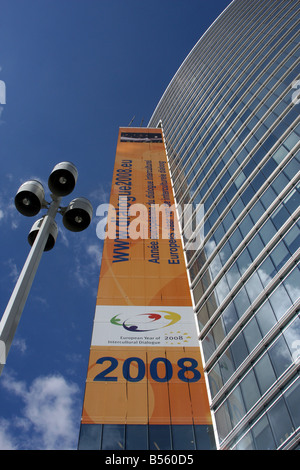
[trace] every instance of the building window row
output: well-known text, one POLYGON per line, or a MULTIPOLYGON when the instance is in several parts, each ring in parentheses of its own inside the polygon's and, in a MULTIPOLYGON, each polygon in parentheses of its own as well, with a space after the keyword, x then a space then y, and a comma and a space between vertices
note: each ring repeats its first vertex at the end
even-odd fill
MULTIPOLYGON (((283 38, 281 34, 280 36, 279 45, 268 53, 267 57, 262 53, 260 43, 258 47, 259 53, 255 58, 253 51, 251 55, 253 56, 251 67, 251 71, 244 71, 245 67, 241 67, 240 73, 241 73, 240 77, 237 77, 237 68, 232 65, 234 72, 230 80, 225 81, 224 72, 224 66, 222 69, 222 75, 219 79, 219 82, 224 83, 224 88, 220 97, 221 106, 229 106, 234 107, 242 95, 246 95, 248 90, 254 86, 255 81, 265 68, 272 67, 272 62, 277 59, 274 57, 280 53, 284 44, 289 50, 293 43, 289 46, 287 41, 292 34, 296 32, 292 29, 289 34, 290 35, 283 38)), ((199 116, 201 110, 201 117, 203 121, 204 109, 206 113, 211 112, 211 107, 213 110, 213 116, 210 116, 209 121, 205 121, 205 127, 203 127, 204 120, 201 128, 197 128, 198 136, 201 131, 201 141, 208 141, 209 137, 214 134, 211 130, 209 133, 208 138, 206 138, 202 129, 208 129, 215 124, 214 116, 218 116, 218 111, 216 103, 212 106, 212 99, 210 95, 209 101, 206 106, 206 107, 199 109, 195 117, 199 116)), ((179 152, 182 156, 180 163, 182 166, 187 158, 182 152, 179 152)), ((189 122, 192 124, 194 119, 189 116, 189 121, 184 123, 189 127, 189 122)), ((283 59, 285 61, 289 51, 287 50, 283 59)), ((215 88, 213 102, 217 99, 215 88)), ((255 49, 258 43, 256 36, 255 38, 255 49)), ((280 31, 286 34, 284 30, 288 28, 284 28, 280 31)), ((225 70, 229 67, 227 62, 225 70)), ((202 101, 198 99, 198 104, 202 101)), ((193 133, 191 129, 189 133, 193 133)), ((178 149, 174 150, 178 153, 178 149)), ((174 143, 172 143, 174 149, 174 143)), ((278 42, 278 37, 276 39, 278 42)))
MULTIPOLYGON (((190 265, 190 276, 192 287, 198 282, 197 278, 202 277, 205 266, 209 266, 206 270, 206 276, 211 282, 216 278, 220 271, 243 241, 245 241, 247 236, 256 224, 256 231, 260 227, 257 223, 261 216, 267 212, 278 196, 287 190, 289 183, 300 170, 300 152, 299 150, 285 166, 275 178, 268 183, 268 176, 264 172, 260 172, 251 181, 249 187, 256 197, 260 194, 259 199, 251 206, 245 216, 245 209, 240 207, 239 199, 231 208, 229 207, 226 215, 204 245, 190 265), (227 232, 236 225, 235 229, 229 233, 227 232), (242 221, 238 216, 244 214, 242 221), (259 193, 263 187, 263 193, 259 193)), ((282 160, 289 154, 289 149, 283 143, 273 156, 276 162, 280 165, 282 160)), ((247 202, 246 193, 242 199, 242 202, 247 202)), ((291 142, 286 142, 288 146, 291 142)), ((290 145, 294 145, 293 141, 290 145)))
MULTIPOLYGON (((261 256, 265 248, 273 238, 273 244, 278 240, 278 233, 284 225, 298 208, 299 202, 300 182, 298 185, 288 194, 262 226, 235 260, 233 264, 227 269, 225 273, 221 271, 218 273, 219 277, 215 276, 215 280, 213 285, 208 271, 206 277, 202 277, 193 289, 193 294, 196 307, 207 291, 214 289, 211 295, 215 300, 216 308, 219 307, 229 292, 245 273, 249 267, 259 254, 261 256)), ((199 313, 199 327, 202 329, 209 319, 213 316, 214 312, 204 312, 199 313)), ((288 256, 294 253, 297 242, 291 241, 291 238, 286 235, 287 239, 287 245, 293 252, 287 251, 288 256)), ((298 227, 295 230, 297 233, 298 227)), ((237 238, 236 242, 240 241, 237 238)))
POLYGON ((292 448, 299 450, 300 419, 299 408, 300 378, 297 377, 287 389, 287 390, 280 394, 263 415, 252 425, 250 430, 235 444, 230 447, 236 450, 273 450, 282 447, 291 435, 296 435, 295 444, 292 448), (298 448, 296 446, 298 442, 298 448))
MULTIPOLYGON (((290 368, 299 362, 300 354, 299 346, 295 346, 300 340, 300 319, 298 314, 295 318, 268 348, 264 355, 260 357, 250 370, 241 380, 215 412, 215 417, 219 432, 219 437, 222 442, 232 430, 259 401, 283 374, 290 368)), ((295 421, 289 430, 292 432, 300 425, 300 421, 295 421)), ((283 441, 276 444, 281 445, 283 441)))
MULTIPOLYGON (((299 223, 294 226, 274 248, 266 259, 258 265, 257 269, 250 276, 238 281, 238 286, 242 286, 238 292, 221 313, 206 334, 202 343, 205 360, 208 360, 231 330, 235 324, 243 315, 250 306, 267 287, 285 264, 299 248, 300 238, 299 236, 293 241, 293 232, 299 232, 299 223)), ((206 303, 207 309, 211 314, 217 310, 216 295, 218 293, 222 295, 226 292, 228 293, 226 282, 228 282, 228 277, 224 279, 217 290, 213 291, 206 303)), ((250 253, 245 251, 246 264, 250 267, 251 261, 247 259, 250 253)))
MULTIPOLYGON (((257 224, 255 236, 249 239, 248 233, 252 234, 251 230, 254 225, 249 212, 229 238, 228 242, 223 246, 218 257, 213 260, 193 289, 193 293, 196 305, 207 291, 211 291, 213 287, 217 293, 216 302, 219 307, 226 296, 225 290, 229 293, 224 284, 224 274, 227 279, 229 288, 232 288, 254 260, 262 253, 265 247, 278 233, 292 214, 298 207, 299 189, 295 188, 286 196, 282 202, 276 198, 276 194, 272 186, 268 186, 271 191, 266 192, 266 197, 275 197, 275 202, 273 205, 273 212, 269 218, 265 221, 260 228, 257 224), (276 208, 276 202, 279 203, 276 208)), ((205 325, 204 320, 207 318, 204 312, 199 317, 199 327, 202 329, 205 325)), ((273 239, 275 244, 276 238, 273 239)))
MULTIPOLYGON (((169 117, 166 130, 169 136, 171 133, 174 120, 177 119, 178 114, 182 116, 182 111, 179 106, 186 103, 188 96, 192 93, 191 88, 205 87, 207 82, 200 85, 199 81, 191 80, 190 87, 181 87, 182 80, 187 81, 186 70, 190 71, 193 77, 204 77, 207 72, 211 73, 212 69, 209 65, 212 59, 216 60, 216 68, 218 63, 222 58, 223 64, 226 59, 226 52, 228 45, 233 43, 229 35, 229 39, 224 41, 224 33, 233 30, 238 37, 243 28, 244 20, 243 18, 246 13, 249 18, 256 6, 249 5, 249 2, 245 2, 238 14, 234 18, 226 12, 223 13, 222 22, 217 26, 217 30, 208 30, 195 47, 195 51, 186 60, 183 65, 178 71, 166 91, 160 103, 159 110, 160 115, 168 115, 169 117), (211 58, 212 49, 214 49, 218 52, 211 58), (207 58, 199 64, 199 57, 207 58)), ((157 121, 155 112, 151 120, 155 125, 157 121)))
MULTIPOLYGON (((201 75, 207 72, 207 64, 211 63, 212 59, 217 60, 216 66, 221 57, 224 62, 226 52, 230 39, 224 40, 225 32, 235 31, 238 37, 243 25, 243 17, 245 12, 250 16, 255 7, 249 4, 249 2, 245 2, 241 9, 240 14, 234 16, 234 18, 226 12, 223 13, 221 22, 216 26, 215 30, 208 30, 198 42, 195 47, 194 53, 188 56, 182 67, 178 71, 167 89, 161 102, 161 107, 160 111, 170 115, 170 123, 174 122, 174 115, 169 113, 171 106, 177 113, 177 108, 174 104, 174 94, 178 97, 175 104, 185 103, 187 99, 186 92, 188 90, 188 97, 191 93, 191 85, 197 85, 191 80, 190 87, 184 87, 180 86, 181 80, 186 80, 186 70, 191 71, 193 78, 200 68, 201 75), (211 57, 213 47, 218 52, 211 57), (208 60, 205 60, 199 64, 199 56, 208 60)), ((171 127, 168 127, 168 133, 171 132, 171 127)))
MULTIPOLYGON (((293 69, 293 75, 292 79, 294 79, 296 74, 294 68, 297 55, 297 43, 294 27, 288 36, 295 35, 294 40, 287 44, 283 38, 273 53, 269 52, 268 60, 271 55, 277 54, 277 58, 275 57, 268 62, 268 66, 263 68, 257 67, 247 73, 243 72, 242 77, 243 81, 240 85, 238 80, 232 80, 226 84, 227 91, 220 101, 220 110, 216 102, 214 106, 214 112, 205 123, 201 123, 201 127, 194 127, 194 133, 196 136, 186 152, 180 152, 182 165, 187 162, 184 168, 184 173, 188 174, 189 167, 191 167, 196 158, 198 168, 201 163, 201 156, 205 156, 205 165, 216 157, 212 156, 207 158, 213 148, 214 152, 220 143, 224 142, 220 137, 221 128, 226 124, 226 128, 222 132, 222 137, 226 137, 232 126, 231 136, 233 131, 236 133, 241 129, 241 123, 245 122, 248 116, 253 109, 264 100, 266 95, 271 95, 267 86, 277 86, 287 69, 293 69), (295 49, 295 57, 289 57, 292 49, 295 49), (237 124, 232 123, 233 119, 237 124), (276 72, 273 68, 277 68, 276 72), (256 89, 260 86, 260 90, 256 89), (251 105, 250 109, 247 108, 251 105)), ((176 172, 174 176, 175 188, 176 186, 176 172)), ((277 90, 274 98, 276 99, 279 90, 277 90)))
MULTIPOLYGON (((231 176, 243 162, 255 145, 268 130, 265 123, 257 116, 258 109, 261 109, 266 101, 266 109, 269 114, 272 110, 273 104, 286 89, 286 83, 288 86, 288 95, 283 99, 287 107, 291 102, 291 89, 290 84, 295 77, 295 70, 289 73, 287 78, 285 66, 280 68, 278 77, 274 77, 276 83, 271 95, 269 95, 268 83, 264 80, 261 91, 252 90, 247 94, 253 93, 253 98, 250 103, 248 95, 246 104, 241 102, 238 107, 238 119, 235 125, 230 126, 230 122, 226 122, 226 116, 222 116, 224 125, 226 123, 227 131, 222 133, 222 139, 220 140, 220 133, 212 141, 202 154, 206 159, 202 166, 201 156, 198 150, 190 160, 192 167, 192 171, 187 175, 185 184, 179 189, 178 182, 175 181, 174 187, 179 195, 179 200, 184 201, 186 197, 181 195, 190 193, 194 198, 197 192, 197 202, 204 199, 213 189, 214 195, 211 194, 211 199, 217 195, 214 190, 214 186, 220 179, 225 184, 223 173, 226 166, 231 176), (236 147, 243 144, 242 151, 236 154, 236 158, 232 161, 232 155, 235 153, 236 147), (256 134, 249 142, 243 142, 244 137, 251 136, 251 132, 256 134), (225 153, 222 153, 227 144, 228 148, 225 153), (186 193, 186 188, 190 186, 189 193, 186 193), (245 129, 240 136, 240 133, 242 128, 245 129), (194 161, 198 162, 194 167, 194 161)), ((292 56, 286 65, 290 67, 295 61, 292 56)), ((205 140, 201 142, 201 149, 205 148, 205 140)), ((276 106, 276 111, 281 115, 280 107, 276 106)), ((232 112, 231 117, 233 118, 236 112, 232 112)), ((281 109, 283 103, 281 97, 281 109)), ((216 126, 220 125, 216 122, 216 126)))
MULTIPOLYGON (((276 108, 272 110, 269 117, 273 124, 276 121, 277 125, 268 131, 267 122, 264 126, 263 139, 260 133, 262 126, 259 127, 249 141, 245 146, 240 146, 241 150, 232 163, 231 156, 234 152, 233 148, 225 160, 226 162, 230 158, 231 166, 225 165, 222 176, 215 173, 212 175, 217 185, 211 196, 208 200, 211 205, 209 208, 205 202, 206 219, 205 224, 205 235, 206 235, 231 201, 237 195, 237 185, 242 184, 238 179, 243 164, 243 169, 241 175, 246 180, 255 169, 256 172, 262 161, 265 161, 268 153, 277 142, 278 137, 281 137, 283 132, 298 118, 298 111, 295 106, 291 106, 291 95, 292 91, 290 87, 288 94, 285 98, 287 108, 286 115, 282 116, 282 100, 277 104, 276 108), (221 190, 220 196, 218 196, 221 190)), ((193 183, 194 189, 192 201, 194 208, 203 200, 199 187, 197 180, 193 183)), ((278 163, 271 157, 266 165, 267 169, 273 162, 273 171, 278 163)), ((213 183, 209 180, 204 186, 203 191, 205 192, 210 191, 210 187, 213 183)), ((300 136, 296 133, 298 138, 300 136)))
MULTIPOLYGON (((292 109, 281 121, 278 125, 269 135, 263 143, 261 143, 257 150, 248 161, 242 170, 241 177, 244 177, 246 182, 250 180, 249 176, 264 162, 264 166, 261 170, 267 178, 276 169, 277 163, 271 155, 266 162, 265 157, 277 141, 277 136, 280 132, 282 127, 288 127, 293 123, 295 116, 294 110, 292 109)), ((235 177, 236 173, 231 177, 229 170, 226 174, 226 181, 221 181, 224 185, 224 192, 223 189, 217 201, 210 200, 212 205, 208 210, 205 203, 204 205, 206 215, 204 229, 205 234, 208 234, 226 208, 236 196, 237 192, 237 186, 239 183, 235 177)), ((249 201, 255 193, 251 191, 250 187, 245 188, 244 184, 245 191, 240 195, 240 199, 246 199, 249 201)), ((255 137, 253 135, 253 141, 255 141, 255 137)))
POLYGON ((251 354, 261 344, 264 349, 265 345, 262 341, 272 329, 276 329, 276 327, 288 311, 289 315, 293 315, 293 306, 299 301, 300 293, 300 288, 298 288, 298 280, 300 277, 299 267, 297 266, 291 271, 277 288, 271 293, 263 304, 255 310, 253 315, 240 332, 235 337, 227 348, 217 360, 213 367, 208 371, 208 377, 212 399, 218 394, 240 366, 251 354))
MULTIPOLYGON (((198 89, 201 88, 201 98, 197 97, 197 107, 196 112, 203 114, 203 110, 199 110, 203 102, 206 109, 212 107, 212 91, 214 96, 219 92, 226 81, 227 73, 229 78, 232 74, 233 69, 235 78, 238 67, 238 61, 244 60, 245 54, 244 28, 241 26, 241 35, 235 26, 235 41, 233 45, 231 39, 228 40, 228 43, 224 44, 224 39, 221 43, 221 47, 224 52, 219 51, 214 54, 213 58, 207 57, 207 63, 202 74, 202 82, 196 84, 198 89), (228 70, 228 57, 227 50, 229 46, 231 50, 230 59, 232 65, 232 69, 228 70), (212 60, 214 60, 214 68, 210 66, 212 60), (208 96, 210 100, 205 104, 208 96), (209 74, 209 80, 206 78, 209 74), (240 53, 243 49, 243 54, 240 53)), ((261 22, 261 16, 254 10, 255 23, 250 23, 247 39, 247 48, 250 52, 257 48, 259 42, 259 30, 267 28, 261 22), (253 43, 249 44, 252 37, 253 43)), ((168 128, 168 133, 172 139, 176 151, 179 151, 176 147, 176 143, 179 136, 181 141, 185 141, 185 136, 190 130, 188 121, 184 133, 176 134, 172 135, 172 127, 168 128)), ((188 116, 192 126, 193 121, 191 119, 195 113, 189 108, 186 112, 180 109, 180 118, 186 122, 188 116)), ((274 9, 271 10, 269 5, 269 15, 272 15, 272 21, 278 18, 279 12, 274 13, 274 9)), ((181 127, 181 122, 173 123, 177 127, 181 127)), ((284 10, 282 10, 279 15, 284 18, 284 10)), ((199 52, 203 58, 205 56, 202 49, 199 52)), ((187 100, 183 97, 182 100, 185 105, 187 100)), ((247 11, 249 20, 252 15, 247 11)), ((174 109, 174 102, 172 104, 174 109)), ((189 70, 189 74, 192 72, 189 70)))
POLYGON ((159 425, 105 424, 81 424, 78 450, 151 450, 155 451, 164 450, 212 450, 214 447, 214 440, 212 426, 200 425, 159 425))

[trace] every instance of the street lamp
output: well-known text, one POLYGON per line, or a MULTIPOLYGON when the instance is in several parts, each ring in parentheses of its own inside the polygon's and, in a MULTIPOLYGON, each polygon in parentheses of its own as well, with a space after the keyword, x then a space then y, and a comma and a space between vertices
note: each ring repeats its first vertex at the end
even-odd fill
POLYGON ((16 330, 35 275, 43 252, 51 250, 54 246, 58 232, 55 217, 58 211, 63 216, 63 223, 68 230, 75 232, 79 232, 87 228, 91 221, 93 209, 90 202, 84 198, 77 198, 72 200, 67 207, 61 207, 60 203, 63 196, 69 195, 75 187, 78 175, 76 167, 71 162, 61 162, 55 166, 50 175, 48 181, 52 202, 48 203, 45 199, 44 187, 38 180, 30 180, 20 186, 15 197, 15 206, 20 213, 29 217, 37 215, 41 209, 47 209, 46 215, 34 223, 28 236, 28 241, 31 246, 30 251, 0 323, 0 373, 1 375, 16 330))

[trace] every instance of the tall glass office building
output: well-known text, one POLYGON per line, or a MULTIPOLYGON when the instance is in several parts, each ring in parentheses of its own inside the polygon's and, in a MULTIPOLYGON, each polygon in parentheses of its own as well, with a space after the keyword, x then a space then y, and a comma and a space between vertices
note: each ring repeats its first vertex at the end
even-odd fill
POLYGON ((198 250, 186 250, 186 258, 195 311, 198 317, 200 346, 202 351, 218 448, 223 449, 297 449, 300 441, 300 380, 299 376, 300 340, 299 295, 300 290, 299 255, 299 190, 300 147, 299 96, 299 0, 237 0, 232 2, 200 39, 177 72, 162 97, 149 123, 149 127, 162 126, 174 191, 177 204, 205 204, 204 242, 198 250))

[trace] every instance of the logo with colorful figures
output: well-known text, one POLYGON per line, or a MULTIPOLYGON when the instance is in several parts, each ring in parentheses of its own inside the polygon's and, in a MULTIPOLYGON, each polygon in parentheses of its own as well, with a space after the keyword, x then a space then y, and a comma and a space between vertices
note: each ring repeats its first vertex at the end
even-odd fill
POLYGON ((113 325, 120 326, 126 330, 132 332, 147 332, 169 327, 175 324, 181 320, 181 315, 175 312, 169 311, 158 310, 158 311, 134 315, 129 317, 124 314, 118 314, 112 317, 110 321, 113 325))

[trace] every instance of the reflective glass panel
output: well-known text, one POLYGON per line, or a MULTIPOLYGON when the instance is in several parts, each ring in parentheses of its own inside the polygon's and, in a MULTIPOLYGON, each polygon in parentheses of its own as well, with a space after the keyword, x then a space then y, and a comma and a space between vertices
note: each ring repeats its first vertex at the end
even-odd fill
POLYGON ((276 341, 273 346, 271 346, 268 352, 276 373, 277 377, 278 377, 289 367, 292 362, 292 358, 286 343, 283 337, 281 335, 276 341))
POLYGON ((102 450, 125 450, 125 425, 103 424, 102 450))
POLYGON ((298 379, 285 393, 284 395, 286 403, 290 413, 290 415, 294 424, 294 427, 297 428, 300 424, 300 408, 299 404, 300 390, 300 379, 298 379))
POLYGON ((102 425, 100 424, 81 424, 80 431, 78 450, 100 450, 101 443, 102 425))
POLYGON ((273 435, 269 425, 269 423, 266 416, 264 416, 253 427, 252 430, 253 436, 256 446, 257 450, 274 450, 276 447, 273 435))
POLYGON ((258 385, 260 389, 262 395, 266 392, 275 381, 276 380, 276 376, 268 354, 265 354, 256 364, 254 367, 255 374, 257 379, 258 385))
POLYGON ((287 343, 290 350, 292 356, 292 360, 295 362, 299 360, 300 354, 300 320, 298 316, 284 332, 283 335, 287 343))
POLYGON ((200 425, 194 425, 194 429, 196 442, 196 449, 199 450, 214 450, 216 446, 215 445, 215 441, 213 432, 213 428, 212 426, 200 425))
POLYGON ((193 426, 191 425, 173 425, 172 427, 173 449, 176 450, 195 450, 196 448, 195 438, 194 433, 193 426))
POLYGON ((296 302, 298 299, 300 295, 300 284, 299 280, 300 276, 299 267, 296 267, 287 277, 284 281, 284 285, 292 301, 292 302, 296 302))
POLYGON ((249 350, 251 352, 259 342, 261 340, 262 336, 258 326, 255 318, 253 318, 246 326, 243 331, 245 340, 249 350))
POLYGON ((249 411, 252 407, 258 400, 260 397, 260 393, 256 380, 253 370, 252 369, 245 377, 241 382, 240 385, 245 404, 246 410, 247 411, 249 411))
POLYGON ((274 312, 270 304, 267 300, 257 312, 256 314, 256 318, 263 335, 267 334, 270 330, 277 322, 274 312))
POLYGON ((152 450, 172 450, 171 437, 171 430, 169 425, 150 425, 149 428, 149 449, 152 450))
POLYGON ((285 403, 283 398, 280 398, 272 407, 268 412, 268 415, 275 439, 278 446, 282 444, 293 431, 293 426, 285 403))
POLYGON ((276 317, 279 320, 285 313, 290 307, 292 303, 288 294, 284 286, 282 285, 277 288, 269 298, 269 301, 272 307, 276 317))
POLYGON ((146 425, 127 425, 126 428, 126 450, 144 450, 148 449, 148 426, 146 425))

